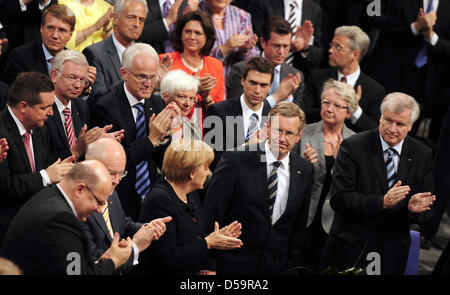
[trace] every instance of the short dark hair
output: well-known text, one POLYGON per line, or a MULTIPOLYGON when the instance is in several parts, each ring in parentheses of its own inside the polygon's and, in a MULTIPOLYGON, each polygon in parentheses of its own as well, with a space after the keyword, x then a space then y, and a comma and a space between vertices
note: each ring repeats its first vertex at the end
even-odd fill
POLYGON ((292 33, 291 27, 290 25, 283 17, 279 16, 271 16, 263 25, 262 35, 261 37, 267 42, 270 38, 271 32, 273 32, 280 35, 286 35, 292 33))
POLYGON ((18 75, 12 84, 10 89, 8 93, 8 106, 14 107, 18 105, 20 101, 25 101, 28 105, 33 106, 42 102, 40 95, 40 93, 45 93, 54 91, 54 86, 49 76, 41 73, 35 72, 23 72, 18 75))
POLYGON ((199 21, 204 31, 206 38, 206 42, 204 47, 200 50, 200 54, 204 56, 208 56, 216 40, 216 34, 214 26, 208 13, 201 11, 197 10, 189 12, 184 15, 176 22, 174 30, 172 34, 172 43, 174 50, 181 53, 185 50, 182 41, 182 32, 186 24, 190 21, 199 21))
POLYGON ((41 19, 41 27, 45 27, 45 21, 47 14, 50 14, 56 18, 70 25, 71 29, 71 31, 74 31, 76 22, 76 18, 73 12, 68 6, 60 4, 56 4, 48 7, 43 11, 41 19))
POLYGON ((273 82, 274 72, 274 66, 272 62, 265 58, 258 56, 250 59, 244 66, 242 78, 245 80, 248 74, 251 70, 254 70, 261 73, 266 73, 271 74, 271 83, 273 82))

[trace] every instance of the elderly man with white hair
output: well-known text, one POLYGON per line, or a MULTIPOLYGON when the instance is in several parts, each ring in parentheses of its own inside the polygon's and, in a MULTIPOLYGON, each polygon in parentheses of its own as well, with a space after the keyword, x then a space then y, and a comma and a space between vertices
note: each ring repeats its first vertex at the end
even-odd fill
POLYGON ((430 215, 431 207, 436 198, 432 193, 433 188, 432 177, 432 151, 422 143, 408 136, 413 124, 419 116, 420 109, 415 99, 403 93, 391 93, 384 98, 380 108, 381 116, 378 128, 359 133, 343 141, 334 165, 331 189, 331 207, 336 211, 331 231, 322 258, 322 267, 334 266, 341 270, 354 266, 365 268, 371 274, 404 274, 410 243, 410 223, 423 223, 430 215))
POLYGON ((127 158, 126 168, 128 175, 117 187, 125 213, 133 219, 137 218, 140 207, 141 201, 150 190, 158 179, 157 168, 161 166, 167 139, 169 138, 172 119, 179 115, 179 108, 175 103, 171 103, 166 106, 161 97, 152 94, 154 89, 159 67, 159 58, 157 53, 150 45, 142 43, 136 43, 127 48, 124 52, 122 58, 121 76, 124 83, 119 84, 115 89, 99 99, 93 107, 90 127, 97 126, 101 128, 109 124, 113 125, 113 131, 125 129, 124 137, 121 142, 126 152, 127 158))

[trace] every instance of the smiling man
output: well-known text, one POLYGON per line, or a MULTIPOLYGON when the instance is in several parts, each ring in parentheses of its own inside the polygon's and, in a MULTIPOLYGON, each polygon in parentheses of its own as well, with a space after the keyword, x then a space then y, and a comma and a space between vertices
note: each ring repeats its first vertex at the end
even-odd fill
POLYGON ((53 5, 44 10, 42 16, 41 29, 40 29, 42 41, 37 41, 18 47, 11 52, 6 63, 4 72, 6 81, 9 85, 13 82, 18 73, 34 71, 49 75, 51 69, 53 60, 57 53, 63 50, 65 46, 71 37, 75 26, 75 16, 72 11, 66 5, 57 5, 53 5))
POLYGON ((218 275, 271 275, 282 274, 291 268, 302 265, 300 259, 309 207, 314 171, 312 165, 296 153, 289 152, 300 139, 305 123, 305 116, 299 107, 290 102, 280 102, 270 112, 267 126, 268 140, 258 147, 250 146, 244 151, 225 151, 215 170, 205 199, 204 210, 207 216, 207 224, 214 224, 214 220, 221 224, 228 224, 232 220, 240 220, 243 229, 241 237, 244 247, 230 251, 222 251, 218 253, 215 268, 218 275))
POLYGON ((430 208, 436 198, 431 193, 433 189, 432 176, 432 152, 428 147, 407 135, 419 115, 420 109, 414 98, 402 93, 391 93, 385 97, 380 107, 381 115, 378 128, 359 133, 343 141, 333 169, 333 176, 331 190, 331 206, 336 213, 328 240, 323 253, 322 268, 334 266, 340 270, 354 266, 364 268, 372 261, 368 253, 379 253, 376 267, 370 269, 372 273, 401 275, 405 271, 410 241, 410 224, 423 222, 430 217, 430 208))

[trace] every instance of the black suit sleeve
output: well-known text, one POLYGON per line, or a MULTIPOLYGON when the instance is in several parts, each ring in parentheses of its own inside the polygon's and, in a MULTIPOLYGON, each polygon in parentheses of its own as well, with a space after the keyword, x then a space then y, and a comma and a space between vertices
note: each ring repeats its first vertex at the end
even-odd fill
POLYGON ((240 97, 243 92, 243 87, 241 83, 242 75, 242 71, 241 62, 238 63, 233 65, 231 68, 229 75, 227 76, 226 83, 226 87, 227 99, 235 99, 240 97))

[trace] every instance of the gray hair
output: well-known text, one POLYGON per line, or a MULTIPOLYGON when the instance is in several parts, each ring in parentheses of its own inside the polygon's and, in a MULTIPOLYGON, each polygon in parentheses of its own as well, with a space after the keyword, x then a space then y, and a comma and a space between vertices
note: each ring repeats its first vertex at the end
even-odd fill
POLYGON ((114 5, 114 12, 120 16, 124 9, 126 4, 129 2, 135 2, 143 4, 145 8, 145 14, 147 15, 148 10, 147 1, 145 0, 117 0, 114 5))
POLYGON ((323 100, 328 90, 333 89, 339 97, 346 101, 348 105, 348 110, 351 114, 355 112, 357 110, 358 106, 357 100, 356 93, 353 87, 347 84, 348 83, 339 82, 333 79, 329 79, 324 83, 323 88, 321 95, 321 100, 323 100))
POLYGON ((160 88, 161 93, 167 93, 171 98, 175 92, 194 90, 197 94, 199 83, 199 79, 181 70, 173 70, 166 74, 161 81, 160 88))
POLYGON ((361 29, 357 26, 341 26, 335 29, 334 35, 340 35, 345 37, 349 39, 348 43, 349 47, 353 50, 360 50, 360 56, 359 61, 365 56, 368 51, 370 44, 370 40, 367 34, 361 29))
POLYGON ((55 71, 61 72, 65 62, 70 61, 78 65, 86 66, 87 69, 89 66, 88 62, 85 56, 80 52, 76 50, 63 50, 57 54, 54 58, 52 66, 52 70, 57 70, 55 71))
POLYGON ((420 112, 420 107, 416 100, 413 97, 403 93, 397 92, 387 94, 380 105, 380 111, 382 115, 387 108, 394 113, 399 114, 406 110, 411 110, 410 123, 412 124, 419 118, 420 112))
POLYGON ((154 48, 148 44, 142 43, 136 43, 126 48, 122 55, 122 68, 128 69, 132 67, 132 64, 135 57, 138 53, 145 52, 149 54, 157 60, 157 61, 159 65, 159 58, 158 54, 154 48))

